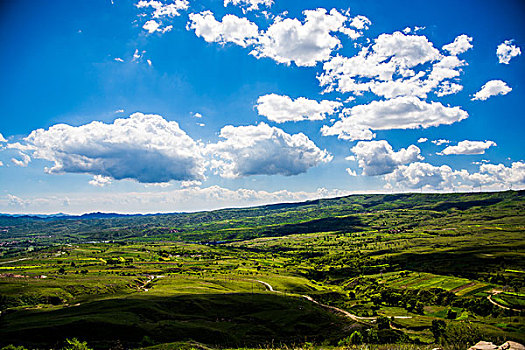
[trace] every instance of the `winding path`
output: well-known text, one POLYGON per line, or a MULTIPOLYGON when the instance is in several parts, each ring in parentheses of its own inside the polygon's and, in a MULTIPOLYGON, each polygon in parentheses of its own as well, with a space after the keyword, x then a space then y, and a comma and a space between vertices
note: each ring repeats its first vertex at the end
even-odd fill
POLYGON ((496 290, 491 294, 487 296, 487 300, 494 305, 500 308, 517 312, 520 312, 524 310, 510 308, 500 304, 492 300, 492 296, 497 294, 502 293, 502 291, 496 290))
MULTIPOLYGON (((334 306, 324 304, 317 301, 308 295, 300 295, 309 301, 318 305, 324 308, 332 310, 340 313, 353 320, 358 322, 362 322, 367 321, 374 322, 377 318, 376 316, 372 317, 364 317, 353 314, 345 310, 338 308, 334 306)), ((275 290, 269 283, 259 280, 251 280, 262 284, 271 292, 283 294, 283 292, 275 290)), ((412 318, 412 316, 392 316, 395 318, 412 318)))
POLYGON ((0 265, 7 264, 15 262, 17 262, 31 259, 29 258, 22 258, 18 259, 9 261, 0 262, 0 265))

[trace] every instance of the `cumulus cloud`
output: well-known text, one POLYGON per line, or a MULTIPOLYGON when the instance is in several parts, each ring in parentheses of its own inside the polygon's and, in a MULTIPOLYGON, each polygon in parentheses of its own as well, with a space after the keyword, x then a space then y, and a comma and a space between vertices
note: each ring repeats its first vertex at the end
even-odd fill
POLYGON ((295 18, 277 19, 259 39, 260 45, 257 46, 252 53, 257 57, 269 57, 280 63, 290 64, 293 60, 299 66, 314 66, 318 61, 322 61, 328 59, 332 51, 340 47, 341 43, 339 39, 330 33, 341 29, 346 19, 346 17, 333 8, 328 15, 326 9, 319 9, 304 11, 305 19, 304 23, 295 18))
POLYGON ((27 167, 30 161, 31 161, 31 157, 24 153, 20 152, 19 151, 19 155, 20 155, 22 159, 20 159, 12 158, 11 160, 13 163, 14 164, 21 167, 27 167))
POLYGON ((472 42, 472 38, 464 34, 455 38, 454 42, 451 43, 443 46, 442 49, 447 51, 452 55, 456 55, 461 54, 472 48, 474 46, 470 43, 472 42))
POLYGON ((450 140, 442 139, 439 139, 435 140, 430 141, 434 144, 440 146, 438 145, 446 144, 450 143, 450 140))
POLYGON ((372 130, 406 129, 425 128, 442 125, 449 125, 462 120, 468 117, 468 113, 457 107, 447 107, 438 102, 425 102, 416 97, 407 96, 383 101, 373 101, 369 104, 356 106, 344 111, 347 116, 338 121, 331 126, 324 125, 321 130, 322 134, 326 136, 331 135, 337 135, 340 139, 355 140, 369 140, 375 137, 372 130))
POLYGON ((350 23, 350 26, 355 28, 359 30, 368 29, 371 24, 371 22, 367 17, 360 15, 353 17, 350 23))
POLYGON ((384 176, 389 188, 395 188, 399 190, 404 189, 448 190, 456 188, 467 190, 480 186, 484 186, 490 190, 499 190, 506 189, 510 186, 516 186, 519 188, 525 188, 525 163, 521 162, 513 162, 510 167, 500 164, 481 164, 478 171, 470 173, 466 170, 454 170, 447 165, 436 166, 426 163, 416 162, 408 165, 401 165, 393 172, 384 176))
MULTIPOLYGON (((288 18, 284 19, 277 17, 275 21, 259 38, 258 44, 251 53, 256 57, 269 57, 280 63, 289 64, 293 62, 298 66, 315 66, 317 62, 327 60, 333 51, 341 47, 341 42, 335 34, 341 32, 355 39, 363 34, 362 32, 344 26, 348 21, 353 22, 350 17, 333 9, 328 12, 323 7, 318 9, 304 11, 305 20, 302 22, 295 18, 288 18)), ((364 16, 360 16, 354 23, 354 29, 356 25, 365 29, 370 22, 364 16)))
POLYGON ((420 143, 424 143, 428 141, 428 138, 424 138, 422 137, 418 139, 417 142, 420 143))
POLYGON ((189 21, 187 25, 187 30, 194 30, 196 35, 203 38, 206 42, 216 42, 221 44, 225 44, 229 42, 245 47, 250 44, 254 44, 259 34, 258 26, 254 23, 245 18, 241 18, 230 14, 224 16, 221 21, 217 21, 211 11, 204 11, 200 13, 193 13, 189 15, 189 21))
POLYGON ((154 0, 144 1, 146 0, 140 0, 136 5, 137 8, 151 8, 154 10, 152 14, 153 18, 161 18, 166 16, 169 17, 179 16, 181 10, 185 10, 188 8, 189 4, 187 0, 172 0, 171 3, 164 4, 163 2, 154 0))
POLYGON ((169 31, 174 27, 171 25, 169 25, 162 28, 160 23, 154 20, 148 20, 143 26, 143 28, 151 34, 155 32, 164 33, 165 33, 169 31))
POLYGON ((143 29, 147 31, 151 34, 155 32, 164 33, 169 31, 174 27, 171 25, 163 26, 162 19, 165 18, 171 18, 180 15, 180 11, 188 8, 189 4, 187 0, 173 0, 169 3, 165 3, 155 0, 140 0, 135 6, 140 9, 152 9, 153 11, 149 20, 143 25, 143 29))
POLYGON ((210 164, 221 176, 231 178, 253 175, 273 175, 277 174, 288 176, 304 173, 310 168, 329 161, 333 158, 327 151, 319 149, 309 138, 302 133, 291 135, 278 128, 269 126, 263 122, 255 126, 242 126, 236 127, 229 125, 221 129, 220 137, 226 140, 207 146, 207 151, 215 157, 210 164))
POLYGON ((400 165, 410 163, 418 160, 422 160, 423 158, 420 154, 420 149, 414 145, 410 145, 407 149, 403 148, 396 152, 395 152, 390 144, 385 140, 380 140, 378 141, 359 141, 351 150, 356 156, 359 165, 363 170, 363 175, 369 176, 384 175, 392 172, 400 165))
POLYGON ((498 45, 496 53, 499 61, 499 63, 505 64, 509 64, 511 59, 516 56, 521 55, 521 49, 517 46, 513 44, 514 40, 507 40, 502 43, 498 45))
POLYGON ((3 143, 7 142, 7 141, 1 133, 0 134, 0 142, 3 143))
MULTIPOLYGON (((318 78, 322 86, 327 86, 326 91, 336 90, 340 92, 349 92, 360 93, 370 90, 379 83, 393 80, 394 74, 408 79, 416 74, 411 68, 430 62, 439 60, 442 56, 429 40, 425 36, 413 35, 406 35, 400 31, 392 34, 382 34, 375 39, 373 45, 362 48, 357 55, 349 58, 337 55, 323 64, 323 72, 318 78)), ((421 78, 420 74, 417 79, 421 78)))
POLYGON ((500 80, 492 80, 484 84, 480 90, 476 92, 474 96, 471 100, 480 100, 484 101, 493 96, 500 95, 504 95, 508 94, 512 89, 504 81, 500 80))
POLYGON ((439 89, 434 93, 439 97, 440 97, 448 95, 455 94, 459 92, 463 89, 463 86, 459 84, 455 83, 448 82, 444 82, 439 85, 439 89))
MULTIPOLYGON (((323 64, 323 73, 318 76, 319 84, 325 87, 325 92, 330 92, 334 90, 344 93, 350 92, 356 95, 360 95, 368 91, 378 96, 389 98, 393 98, 401 96, 416 96, 424 99, 432 90, 438 97, 461 92, 462 86, 453 81, 458 79, 462 71, 461 67, 467 64, 464 60, 460 60, 456 55, 442 55, 425 36, 396 32, 392 34, 382 34, 375 39, 372 45, 364 47, 355 55, 351 57, 335 56, 323 64)), ((463 40, 468 43, 471 38, 460 36, 456 40, 453 47, 449 47, 452 52, 460 53, 463 40)))
POLYGON ((83 173, 118 179, 132 179, 144 183, 167 182, 171 180, 198 180, 204 177, 204 160, 199 146, 173 121, 168 121, 158 115, 147 115, 140 113, 135 113, 128 118, 116 119, 111 125, 95 121, 78 127, 62 124, 54 125, 47 130, 39 129, 32 132, 25 140, 26 145, 12 146, 18 148, 30 149, 34 158, 44 159, 53 162, 54 166, 46 170, 50 173, 83 173))
POLYGON ((465 140, 460 142, 454 146, 450 146, 446 147, 443 151, 437 154, 444 155, 475 155, 484 154, 487 149, 493 146, 496 146, 496 143, 492 141, 475 141, 465 140))
POLYGON ((400 166, 390 174, 385 175, 385 180, 397 188, 420 189, 418 188, 431 189, 442 189, 450 186, 457 173, 451 169, 448 165, 436 166, 427 163, 415 162, 408 165, 402 165, 400 166))
POLYGON ((89 184, 93 186, 99 187, 103 187, 107 185, 111 184, 111 177, 108 177, 100 175, 95 175, 92 180, 89 181, 89 184))
POLYGON ((259 97, 256 106, 258 113, 277 123, 281 123, 289 121, 316 120, 321 120, 325 119, 325 116, 333 114, 336 110, 342 107, 342 103, 334 101, 325 100, 319 101, 312 100, 302 97, 293 100, 289 97, 275 94, 267 94, 259 97))
POLYGON ((259 6, 271 7, 273 3, 273 0, 224 0, 224 7, 226 7, 230 4, 234 5, 235 6, 239 6, 246 10, 246 11, 259 10, 259 6))
POLYGON ((324 8, 304 11, 305 20, 301 21, 296 18, 284 18, 277 16, 266 31, 260 31, 257 25, 245 18, 241 18, 233 15, 225 15, 221 21, 217 21, 211 11, 190 14, 187 29, 194 30, 196 35, 209 42, 215 42, 223 44, 231 42, 244 47, 253 44, 253 50, 249 53, 257 58, 268 57, 280 63, 289 64, 293 62, 298 66, 315 66, 317 62, 327 60, 333 51, 341 47, 341 42, 336 34, 342 33, 354 39, 363 35, 361 31, 367 28, 370 22, 365 16, 359 16, 352 18, 347 14, 343 14, 334 9, 329 12, 324 8))
POLYGON ((491 178, 491 182, 499 182, 507 184, 512 184, 521 185, 525 184, 525 163, 521 162, 513 162, 510 167, 506 167, 505 165, 501 164, 484 164, 480 165, 480 173, 489 175, 491 178))

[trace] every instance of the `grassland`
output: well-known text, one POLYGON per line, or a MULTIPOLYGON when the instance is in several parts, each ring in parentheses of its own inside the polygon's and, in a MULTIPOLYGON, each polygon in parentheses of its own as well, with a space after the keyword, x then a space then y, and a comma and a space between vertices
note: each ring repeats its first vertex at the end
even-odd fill
POLYGON ((0 217, 1 234, 0 283, 0 345, 17 344, 32 348, 60 348, 66 338, 76 337, 99 349, 176 346, 191 346, 191 341, 206 347, 282 347, 349 346, 361 342, 371 344, 394 343, 425 348, 437 343, 454 349, 482 339, 498 341, 513 340, 525 343, 524 304, 525 239, 525 192, 510 192, 471 194, 414 194, 354 196, 300 203, 198 213, 149 216, 94 216, 79 218, 0 217))

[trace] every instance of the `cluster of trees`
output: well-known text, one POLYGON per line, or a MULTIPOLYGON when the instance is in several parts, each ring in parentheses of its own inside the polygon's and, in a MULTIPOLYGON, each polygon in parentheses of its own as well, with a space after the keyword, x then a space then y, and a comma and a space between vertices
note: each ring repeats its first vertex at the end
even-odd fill
POLYGON ((365 344, 386 344, 405 343, 409 342, 408 337, 402 332, 396 330, 390 329, 388 321, 387 319, 386 322, 378 323, 378 328, 372 328, 357 330, 351 333, 351 335, 339 341, 338 346, 345 346, 365 344))
MULTIPOLYGON (((83 342, 77 339, 77 338, 74 338, 70 339, 66 339, 65 343, 61 350, 91 350, 93 349, 89 346, 87 342, 83 342)), ((1 348, 0 350, 29 350, 23 346, 18 346, 11 344, 1 348)))

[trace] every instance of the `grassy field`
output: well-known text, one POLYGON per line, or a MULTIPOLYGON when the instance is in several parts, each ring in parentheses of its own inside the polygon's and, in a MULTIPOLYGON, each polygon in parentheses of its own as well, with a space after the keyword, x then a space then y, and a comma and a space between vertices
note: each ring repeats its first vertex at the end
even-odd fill
POLYGON ((31 218, 1 218, 1 227, 7 227, 0 237, 0 345, 15 344, 33 348, 60 348, 66 338, 77 337, 96 349, 145 347, 164 348, 170 343, 200 344, 204 347, 300 347, 304 348, 350 346, 359 340, 368 344, 397 343, 410 350, 416 344, 421 347, 466 345, 481 339, 499 342, 513 340, 525 343, 525 319, 521 311, 525 305, 524 192, 503 192, 490 194, 427 195, 423 194, 354 196, 312 202, 189 214, 150 216, 46 220, 31 218))

